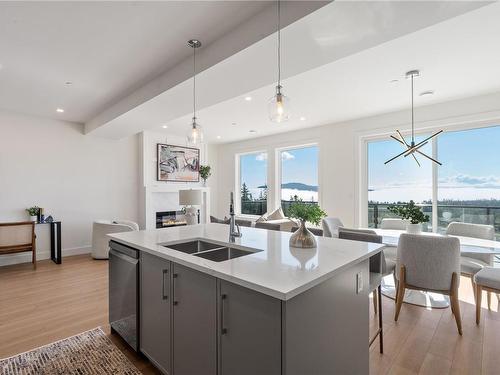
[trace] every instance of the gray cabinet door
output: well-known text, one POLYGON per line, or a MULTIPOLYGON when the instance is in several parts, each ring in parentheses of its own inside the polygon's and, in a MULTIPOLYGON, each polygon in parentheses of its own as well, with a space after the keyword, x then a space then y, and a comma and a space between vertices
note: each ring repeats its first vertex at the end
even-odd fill
POLYGON ((140 322, 140 345, 142 353, 146 355, 163 373, 172 374, 171 357, 171 289, 170 285, 171 269, 171 263, 161 258, 142 252, 141 255, 140 282, 140 301, 141 305, 140 322))
POLYGON ((281 301, 271 297, 236 285, 225 281, 221 281, 220 288, 220 375, 281 375, 281 301))
POLYGON ((173 367, 175 375, 216 375, 217 369, 217 332, 216 328, 217 322, 217 287, 216 278, 189 268, 184 267, 177 264, 173 264, 173 354, 173 367))

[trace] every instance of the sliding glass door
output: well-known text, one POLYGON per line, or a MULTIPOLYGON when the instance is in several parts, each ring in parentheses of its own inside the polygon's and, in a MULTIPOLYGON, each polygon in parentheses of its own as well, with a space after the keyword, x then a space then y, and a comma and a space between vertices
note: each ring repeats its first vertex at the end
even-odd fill
MULTIPOLYGON (((382 218, 391 216, 387 211, 387 205, 412 200, 422 207, 423 211, 430 216, 434 213, 434 222, 429 223, 428 230, 444 233, 448 224, 453 221, 493 225, 500 240, 500 125, 491 127, 445 132, 423 148, 424 152, 438 158, 443 165, 437 166, 419 155, 420 168, 411 157, 402 157, 386 165, 385 161, 403 150, 395 141, 386 139, 370 141, 367 146, 368 206, 368 226, 373 227, 379 226, 382 218)), ((425 138, 423 134, 419 139, 425 138)))

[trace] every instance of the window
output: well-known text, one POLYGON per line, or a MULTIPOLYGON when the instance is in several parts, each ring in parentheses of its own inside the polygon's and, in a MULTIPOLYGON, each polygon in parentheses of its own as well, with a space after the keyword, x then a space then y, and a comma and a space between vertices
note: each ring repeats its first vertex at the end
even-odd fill
MULTIPOLYGON (((388 206, 396 203, 413 201, 422 206, 423 212, 432 218, 432 167, 431 162, 423 157, 416 156, 422 166, 418 166, 412 157, 401 157, 388 164, 383 163, 403 151, 402 146, 392 139, 368 142, 368 223, 369 227, 377 227, 384 217, 395 217, 386 210, 388 206)), ((430 143, 422 148, 422 152, 432 156, 432 147, 430 143)), ((424 135, 415 138, 417 143, 428 136, 424 135)))
MULTIPOLYGON (((435 212, 436 224, 429 223, 429 230, 443 233, 451 221, 494 225, 497 235, 500 239, 500 155, 497 144, 500 137, 500 126, 445 132, 433 140, 435 146, 434 155, 444 165, 438 166, 420 156, 419 160, 422 165, 420 169, 410 157, 402 157, 384 166, 386 160, 403 150, 395 141, 385 139, 368 142, 367 154, 368 162, 368 226, 377 227, 383 217, 390 216, 387 210, 387 205, 399 202, 407 202, 411 199, 422 206, 424 212, 430 216, 435 212)), ((432 144, 430 143, 422 149, 428 155, 432 155, 432 144)), ((417 137, 417 142, 426 136, 417 137)))
POLYGON ((257 153, 239 155, 240 186, 240 214, 258 215, 262 215, 267 212, 267 153, 261 152, 257 153))
POLYGON ((281 204, 286 217, 291 203, 295 196, 310 204, 318 204, 318 146, 303 147, 283 150, 279 151, 279 159, 281 162, 281 184, 280 188, 281 204))
POLYGON ((481 224, 494 225, 497 236, 500 235, 500 154, 498 150, 498 141, 500 137, 500 126, 472 129, 471 130, 447 132, 437 139, 438 155, 443 166, 438 168, 438 230, 443 233, 450 221, 457 221, 481 224))

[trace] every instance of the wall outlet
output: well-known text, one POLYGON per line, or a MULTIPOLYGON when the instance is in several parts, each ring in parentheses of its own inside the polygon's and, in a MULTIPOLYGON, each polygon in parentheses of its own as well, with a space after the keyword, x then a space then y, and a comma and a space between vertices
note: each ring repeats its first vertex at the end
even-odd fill
POLYGON ((358 294, 362 292, 363 290, 363 283, 362 272, 360 272, 356 274, 356 293, 358 294))

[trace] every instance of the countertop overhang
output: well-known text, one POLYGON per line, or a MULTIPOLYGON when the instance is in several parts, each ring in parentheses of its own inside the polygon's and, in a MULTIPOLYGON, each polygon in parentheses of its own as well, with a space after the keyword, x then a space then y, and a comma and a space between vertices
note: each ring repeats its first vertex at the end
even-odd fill
POLYGON ((317 237, 317 248, 309 249, 292 248, 288 246, 291 233, 246 227, 241 228, 242 236, 229 243, 229 225, 211 223, 188 226, 108 234, 110 239, 148 253, 200 271, 282 300, 288 300, 332 277, 343 270, 380 252, 385 245, 321 237, 317 237), (190 240, 204 240, 235 248, 262 250, 245 256, 221 262, 212 261, 171 249, 166 246, 190 240))

